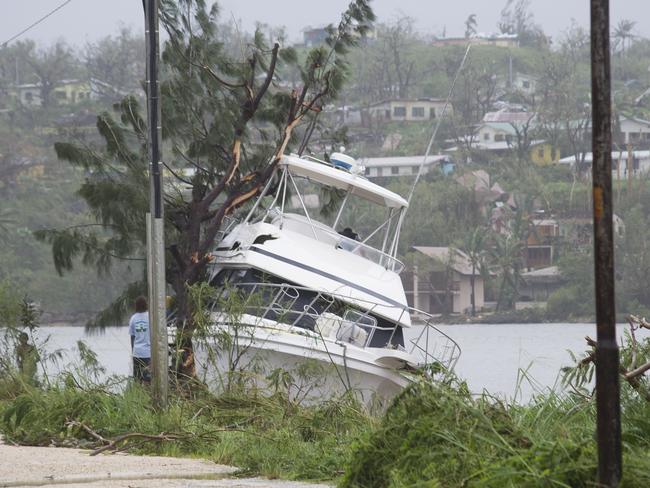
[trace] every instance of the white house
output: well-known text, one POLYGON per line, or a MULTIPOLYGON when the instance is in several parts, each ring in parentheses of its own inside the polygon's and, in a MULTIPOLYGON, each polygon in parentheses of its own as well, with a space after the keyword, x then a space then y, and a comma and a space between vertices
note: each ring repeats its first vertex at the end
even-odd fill
POLYGON ((650 145, 650 122, 639 118, 621 115, 619 118, 620 131, 622 132, 625 144, 639 145, 643 145, 645 146, 650 145))
MULTIPOLYGON (((368 111, 370 116, 376 120, 403 121, 424 121, 442 116, 445 104, 445 100, 441 99, 427 98, 422 98, 418 99, 390 99, 375 103, 369 106, 368 111)), ((450 116, 453 112, 453 108, 450 103, 447 107, 445 114, 450 116)))
MULTIPOLYGON (((650 150, 631 151, 632 156, 631 161, 628 166, 628 151, 612 151, 612 177, 615 179, 627 179, 628 177, 640 177, 650 172, 650 150), (631 172, 628 174, 628 167, 631 172)), ((589 152, 580 155, 579 160, 587 164, 593 163, 593 154, 589 152)), ((560 159, 559 163, 571 166, 575 165, 576 159, 575 155, 560 159)))
MULTIPOLYGON (((427 247, 415 246, 414 250, 432 260, 426 265, 427 272, 416 267, 402 273, 402 278, 409 305, 429 313, 468 313, 471 309, 471 288, 472 266, 467 255, 459 250, 447 247, 427 247)), ((478 312, 484 305, 484 282, 479 270, 475 270, 474 275, 475 307, 478 312)))
POLYGON ((524 94, 529 96, 534 94, 536 90, 537 80, 535 77, 520 73, 516 73, 512 78, 512 80, 509 80, 510 85, 510 89, 524 94))
MULTIPOLYGON (((634 149, 645 149, 650 148, 650 121, 635 117, 630 117, 623 115, 619 115, 618 120, 619 129, 622 135, 622 139, 623 143, 632 145, 634 149)), ((584 128, 585 132, 584 136, 587 140, 591 138, 591 119, 580 119, 571 122, 572 126, 576 127, 580 126, 584 128)))
MULTIPOLYGON (((365 173, 368 178, 382 177, 405 176, 416 175, 424 160, 424 155, 419 156, 381 157, 360 159, 360 163, 365 167, 365 173)), ((439 167, 444 172, 451 170, 452 163, 449 156, 445 155, 431 155, 427 157, 422 169, 422 174, 428 173, 434 168, 439 167)))

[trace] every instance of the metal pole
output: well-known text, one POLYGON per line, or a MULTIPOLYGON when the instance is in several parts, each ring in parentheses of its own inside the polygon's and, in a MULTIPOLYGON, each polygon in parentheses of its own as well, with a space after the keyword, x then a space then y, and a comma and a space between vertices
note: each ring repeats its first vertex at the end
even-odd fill
POLYGON ((613 205, 612 196, 612 156, 611 94, 609 19, 609 0, 591 0, 591 41, 592 113, 593 189, 594 246, 597 333, 596 366, 597 437, 598 441, 598 474, 599 486, 615 487, 619 485, 622 473, 619 379, 619 353, 616 338, 616 327, 614 281, 613 205))
POLYGON ((145 11, 145 25, 147 49, 147 82, 150 169, 150 226, 147 245, 149 260, 149 312, 152 354, 151 360, 152 376, 152 391, 156 404, 160 407, 166 407, 168 400, 168 351, 165 302, 165 260, 161 162, 161 134, 158 73, 159 53, 158 8, 158 0, 142 0, 145 11))

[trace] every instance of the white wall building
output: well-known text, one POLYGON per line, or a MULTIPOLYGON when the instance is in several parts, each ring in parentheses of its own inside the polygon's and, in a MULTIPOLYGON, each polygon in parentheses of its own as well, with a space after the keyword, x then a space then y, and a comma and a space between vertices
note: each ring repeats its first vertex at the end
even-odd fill
MULTIPOLYGON (((471 288, 472 267, 467 255, 459 250, 447 247, 429 247, 415 246, 414 250, 430 258, 431 263, 427 272, 421 269, 413 269, 402 274, 407 299, 410 305, 429 313, 468 313, 471 309, 471 288)), ((484 305, 484 282, 479 270, 475 270, 474 277, 475 307, 478 312, 484 305)))
MULTIPOLYGON (((372 158, 365 158, 358 160, 365 168, 365 175, 369 178, 382 177, 405 176, 416 175, 424 159, 424 155, 418 156, 382 157, 372 158)), ((422 174, 428 173, 434 168, 439 167, 446 172, 445 166, 452 164, 450 157, 446 155, 431 155, 427 157, 422 170, 422 174)))
POLYGON ((640 144, 646 146, 650 144, 650 122, 642 119, 624 116, 620 116, 619 119, 620 131, 622 132, 625 144, 633 144, 631 145, 640 144))
MULTIPOLYGON (((628 179, 628 168, 630 171, 629 177, 641 177, 650 173, 650 150, 641 150, 637 151, 632 151, 632 158, 628 165, 628 151, 612 151, 612 177, 615 179, 628 179)), ((575 165, 576 161, 575 155, 559 159, 559 164, 565 164, 571 166, 575 165)), ((580 156, 579 160, 587 164, 593 163, 593 154, 589 152, 580 156)))
MULTIPOLYGON (((442 116, 445 104, 445 100, 441 99, 427 98, 422 98, 418 99, 394 99, 386 100, 370 105, 368 109, 369 115, 375 120, 404 121, 424 121, 442 116)), ((453 106, 449 104, 444 115, 451 115, 453 112, 453 106)))

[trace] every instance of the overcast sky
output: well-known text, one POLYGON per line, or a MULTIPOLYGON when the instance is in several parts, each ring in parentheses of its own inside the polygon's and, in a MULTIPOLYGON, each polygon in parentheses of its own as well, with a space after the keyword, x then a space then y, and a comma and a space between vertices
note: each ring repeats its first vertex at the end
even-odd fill
MULTIPOLYGON (((142 28, 142 0, 74 0, 23 36, 49 43, 61 38, 78 45, 114 33, 121 24, 137 29, 142 28)), ((380 22, 388 22, 405 15, 415 18, 417 29, 424 33, 440 34, 446 27, 447 36, 459 36, 463 34, 465 20, 469 14, 477 14, 478 30, 482 32, 496 32, 496 25, 505 0, 373 0, 372 4, 380 22)), ((236 18, 245 30, 251 30, 257 21, 277 26, 285 25, 292 40, 300 39, 302 28, 306 26, 320 26, 335 22, 350 0, 219 0, 223 19, 236 18)), ((536 22, 542 25, 545 32, 555 38, 559 36, 570 26, 572 18, 587 28, 589 19, 589 0, 531 0, 531 7, 536 22)), ((7 40, 60 4, 64 0, 0 0, 3 14, 0 18, 0 42, 7 40)), ((612 24, 623 18, 637 21, 636 33, 650 38, 650 0, 610 0, 612 24)))

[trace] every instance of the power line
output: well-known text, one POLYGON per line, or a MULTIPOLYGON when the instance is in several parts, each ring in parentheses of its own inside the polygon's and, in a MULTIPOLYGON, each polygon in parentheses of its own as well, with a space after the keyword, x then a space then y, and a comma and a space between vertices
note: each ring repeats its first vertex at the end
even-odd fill
POLYGON ((2 47, 6 47, 9 43, 21 36, 30 30, 34 27, 42 22, 72 1, 73 0, 66 0, 61 4, 51 11, 27 27, 17 34, 12 37, 6 41, 2 43, 2 47))

